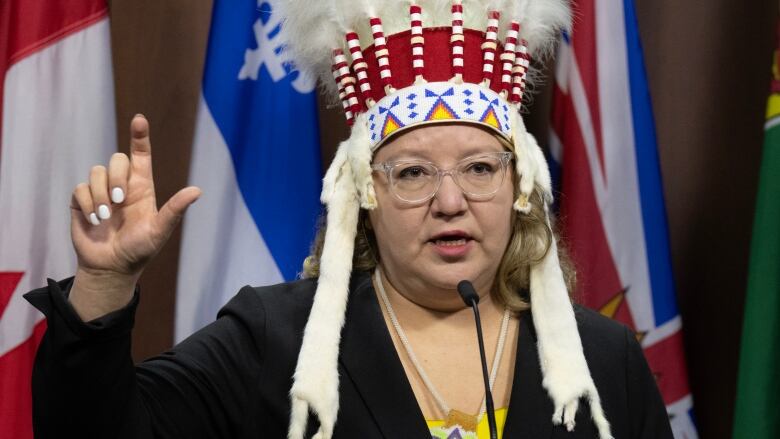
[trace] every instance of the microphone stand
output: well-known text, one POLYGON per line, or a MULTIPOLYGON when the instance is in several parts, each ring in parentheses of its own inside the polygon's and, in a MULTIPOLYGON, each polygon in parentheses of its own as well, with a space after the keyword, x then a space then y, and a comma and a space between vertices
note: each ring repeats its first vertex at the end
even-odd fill
POLYGON ((485 391, 486 409, 486 413, 488 420, 489 430, 491 439, 497 439, 497 431, 492 393, 490 384, 486 358, 480 317, 478 305, 479 301, 479 297, 471 283, 467 279, 458 283, 457 289, 466 306, 471 306, 474 313, 476 325, 481 362, 485 391))

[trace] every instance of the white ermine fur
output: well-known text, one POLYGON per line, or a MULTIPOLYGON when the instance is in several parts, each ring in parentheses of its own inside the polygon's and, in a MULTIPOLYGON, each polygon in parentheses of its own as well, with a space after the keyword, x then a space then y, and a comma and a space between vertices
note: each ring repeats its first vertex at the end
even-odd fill
POLYGON ((368 128, 367 129, 366 113, 361 113, 355 120, 350 138, 350 148, 347 155, 350 162, 355 184, 360 198, 361 207, 370 210, 375 208, 377 204, 373 183, 371 164, 372 158, 368 128))
POLYGON ((528 145, 528 135, 526 131, 522 117, 514 110, 511 115, 512 133, 514 142, 515 168, 520 194, 514 204, 515 210, 526 214, 531 211, 530 196, 533 190, 536 177, 536 162, 528 145))
MULTIPOLYGON (((338 360, 341 331, 344 324, 355 239, 359 209, 358 197, 349 159, 332 164, 328 173, 333 179, 333 192, 328 195, 327 232, 320 261, 320 275, 310 315, 307 322, 290 393, 292 410, 288 435, 288 439, 302 439, 305 433, 310 409, 318 418, 320 426, 315 439, 330 439, 337 417, 339 405, 339 391, 338 360)), ((340 144, 340 149, 349 150, 351 141, 340 144)))
POLYGON ((552 181, 548 163, 541 148, 532 134, 526 132, 527 142, 528 146, 532 155, 532 158, 535 162, 535 182, 542 190, 542 194, 544 202, 551 205, 554 201, 552 189, 552 181))
MULTIPOLYGON (((541 368, 543 373, 543 384, 554 404, 553 423, 557 425, 564 424, 569 431, 574 430, 574 423, 579 397, 585 397, 589 403, 593 420, 599 431, 600 439, 612 439, 609 424, 604 415, 598 394, 586 363, 573 309, 559 263, 557 244, 554 238, 546 255, 541 261, 531 267, 530 280, 530 289, 531 309, 538 340, 537 346, 541 368)), ((548 207, 544 206, 546 214, 550 227, 548 207)))

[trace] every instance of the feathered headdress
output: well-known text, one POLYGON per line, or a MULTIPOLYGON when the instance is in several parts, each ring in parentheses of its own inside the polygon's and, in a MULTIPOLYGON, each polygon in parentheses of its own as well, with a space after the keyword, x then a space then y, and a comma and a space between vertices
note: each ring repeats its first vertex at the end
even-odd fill
MULTIPOLYGON (((570 27, 570 11, 567 0, 317 0, 287 0, 276 5, 285 18, 282 30, 288 48, 299 69, 318 76, 330 96, 341 103, 352 134, 341 145, 324 179, 321 200, 327 207, 327 230, 321 257, 320 274, 290 393, 292 408, 288 438, 298 439, 304 436, 310 410, 318 417, 320 427, 315 439, 330 439, 337 418, 339 401, 338 352, 345 314, 359 210, 377 207, 370 168, 372 155, 389 137, 410 128, 432 123, 459 122, 481 125, 506 138, 514 148, 519 195, 513 207, 522 214, 530 212, 530 196, 535 187, 542 188, 545 213, 553 200, 549 170, 543 154, 532 135, 527 132, 519 113, 530 78, 530 55, 542 56, 551 51, 560 31, 570 27)), ((588 368, 553 240, 550 249, 542 260, 530 268, 531 309, 538 338, 538 349, 544 385, 555 406, 552 422, 572 429, 580 398, 586 398, 601 439, 612 437, 588 368)))

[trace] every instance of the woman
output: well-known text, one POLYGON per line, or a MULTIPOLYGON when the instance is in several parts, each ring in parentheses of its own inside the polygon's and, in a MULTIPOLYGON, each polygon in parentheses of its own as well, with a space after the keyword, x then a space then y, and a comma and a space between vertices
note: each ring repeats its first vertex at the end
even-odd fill
POLYGON ((378 14, 398 14, 396 3, 381 1, 348 9, 291 1, 286 33, 302 36, 316 24, 324 35, 331 19, 339 42, 323 38, 308 46, 289 37, 300 60, 322 55, 346 40, 353 61, 351 71, 339 50, 332 69, 354 126, 351 138, 342 144, 324 181, 323 200, 328 206, 327 231, 323 229, 305 268, 309 278, 268 288, 243 288, 213 323, 169 351, 134 367, 129 355, 130 332, 137 299, 136 283, 145 265, 160 250, 186 208, 200 196, 197 188, 184 188, 156 211, 147 120, 140 116, 133 119, 131 157, 115 154, 107 168, 94 167, 88 183, 75 188, 72 207, 72 235, 80 266, 75 277, 28 294, 28 299, 48 316, 48 330, 37 355, 34 378, 36 434, 44 438, 70 431, 89 437, 441 437, 486 437, 484 392, 472 316, 454 289, 460 280, 471 280, 479 296, 497 416, 503 437, 671 437, 665 410, 636 340, 627 329, 569 302, 547 211, 551 195, 544 159, 517 114, 525 71, 516 27, 525 19, 532 45, 547 40, 569 17, 565 3, 550 0, 490 2, 489 7, 506 6, 509 32, 503 47, 490 39, 499 27, 498 11, 488 8, 486 33, 464 31, 464 8, 485 6, 456 0, 451 7, 452 26, 442 29, 438 2, 430 2, 431 13, 423 14, 418 3, 410 6, 412 33, 389 32, 386 39, 378 14), (480 62, 475 73, 464 59, 476 53, 480 62), (353 32, 365 14, 372 27, 353 32), (414 54, 406 70, 400 62, 405 52, 414 54), (427 18, 435 27, 422 29, 420 18, 427 18))

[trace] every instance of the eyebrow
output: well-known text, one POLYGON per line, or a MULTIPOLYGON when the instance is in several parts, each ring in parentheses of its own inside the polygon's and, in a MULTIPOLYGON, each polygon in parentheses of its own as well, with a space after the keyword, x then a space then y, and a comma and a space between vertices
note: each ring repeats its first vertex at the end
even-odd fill
MULTIPOLYGON (((427 152, 417 152, 403 151, 389 157, 384 161, 388 162, 392 162, 412 160, 421 160, 430 162, 434 162, 434 161, 427 152)), ((460 156, 455 158, 458 161, 468 157, 484 153, 502 152, 506 150, 502 146, 499 150, 495 150, 492 146, 486 145, 479 145, 481 146, 468 147, 460 156)))

